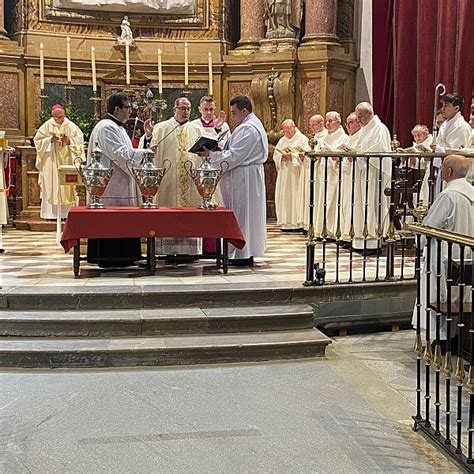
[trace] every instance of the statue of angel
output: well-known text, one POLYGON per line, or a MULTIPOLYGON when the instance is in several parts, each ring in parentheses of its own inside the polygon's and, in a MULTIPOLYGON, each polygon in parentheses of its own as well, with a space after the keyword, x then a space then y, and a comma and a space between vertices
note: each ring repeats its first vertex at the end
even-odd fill
POLYGON ((128 19, 128 16, 124 16, 124 17, 121 23, 121 36, 117 38, 118 42, 118 44, 123 45, 127 45, 125 44, 131 45, 134 41, 130 23, 128 19))

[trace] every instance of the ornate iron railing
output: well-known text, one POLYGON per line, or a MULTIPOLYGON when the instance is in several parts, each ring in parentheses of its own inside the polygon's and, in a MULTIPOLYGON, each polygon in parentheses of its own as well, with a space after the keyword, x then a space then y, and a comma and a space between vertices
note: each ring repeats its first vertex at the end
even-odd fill
POLYGON ((417 249, 416 258, 417 299, 415 308, 416 330, 415 350, 416 354, 416 414, 414 418, 414 430, 421 430, 425 433, 448 453, 469 472, 474 472, 473 443, 474 423, 474 316, 472 305, 474 270, 472 259, 474 248, 474 237, 457 234, 411 223, 408 228, 416 234, 417 249), (455 354, 457 363, 452 363, 455 354), (422 243, 426 238, 426 248, 422 243), (440 372, 444 371, 444 381, 440 372), (466 379, 466 364, 468 373, 466 379))
MULTIPOLYGON (((319 285, 325 283, 345 283, 413 279, 415 275, 415 236, 408 226, 415 221, 416 208, 427 211, 441 180, 438 176, 441 162, 450 153, 421 153, 389 152, 365 154, 328 151, 324 152, 311 151, 306 153, 309 163, 309 220, 306 247, 306 277, 303 285, 319 285), (336 195, 336 204, 331 206, 333 230, 328 228, 328 190, 330 183, 336 195), (362 165, 367 171, 356 176, 356 162, 362 165), (356 251, 353 246, 356 238, 362 247, 356 251), (425 195, 422 203, 420 197, 423 186, 425 195), (320 223, 315 229, 315 215, 320 223), (330 167, 334 170, 328 179, 330 167), (316 167, 319 176, 316 180, 316 167)), ((474 159, 474 154, 457 152, 474 159)))

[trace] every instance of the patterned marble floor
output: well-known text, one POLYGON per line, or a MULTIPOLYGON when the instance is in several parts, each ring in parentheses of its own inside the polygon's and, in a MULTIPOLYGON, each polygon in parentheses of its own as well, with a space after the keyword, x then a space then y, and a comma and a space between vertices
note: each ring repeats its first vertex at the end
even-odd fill
MULTIPOLYGON (((268 224, 268 243, 265 255, 256 259, 256 265, 251 268, 230 268, 227 275, 223 275, 221 270, 216 269, 212 260, 202 260, 193 264, 167 265, 160 261, 155 276, 140 276, 139 269, 131 268, 126 270, 101 272, 100 276, 96 266, 81 263, 81 278, 74 278, 72 270, 72 253, 66 255, 61 246, 57 243, 53 232, 32 232, 4 229, 3 242, 5 253, 0 255, 0 285, 4 287, 29 286, 103 286, 160 284, 165 285, 214 284, 265 283, 278 282, 297 287, 305 280, 306 238, 302 234, 282 233, 275 224, 268 224)), ((413 251, 403 260, 398 249, 395 260, 396 278, 400 277, 402 270, 405 278, 412 278, 414 273, 413 251)), ((336 278, 336 245, 329 242, 326 247, 326 282, 334 282, 336 278)), ((348 250, 341 249, 339 261, 339 282, 348 282, 350 267, 348 250)), ((352 281, 361 281, 363 276, 363 257, 354 253, 352 281)), ((366 281, 375 280, 377 272, 377 258, 368 256, 366 264, 366 281)), ((315 261, 321 264, 323 257, 322 243, 317 243, 315 261)), ((385 275, 385 254, 379 259, 379 275, 382 280, 385 275)))

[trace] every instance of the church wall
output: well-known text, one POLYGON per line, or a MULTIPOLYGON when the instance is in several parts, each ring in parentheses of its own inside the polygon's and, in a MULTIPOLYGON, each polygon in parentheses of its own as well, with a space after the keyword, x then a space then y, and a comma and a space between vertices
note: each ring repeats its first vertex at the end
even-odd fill
MULTIPOLYGON (((352 29, 354 0, 340 0, 337 15, 337 34, 330 38, 313 36, 305 40, 306 25, 302 23, 299 38, 287 42, 266 39, 263 15, 258 14, 264 3, 254 0, 197 0, 197 11, 193 17, 166 17, 135 14, 129 15, 135 41, 130 50, 131 74, 131 89, 142 94, 149 88, 156 94, 158 85, 157 50, 162 50, 164 96, 170 112, 173 98, 183 89, 184 64, 184 41, 189 43, 189 74, 192 97, 206 93, 208 81, 208 52, 212 52, 214 87, 213 94, 219 106, 228 112, 230 98, 241 94, 251 96, 255 111, 268 131, 270 146, 270 158, 265 166, 269 216, 275 216, 273 199, 276 173, 271 157, 274 146, 281 135, 281 121, 292 117, 303 132, 309 134, 309 119, 311 115, 335 109, 344 117, 353 110, 356 62, 352 29)), ((49 106, 54 97, 60 97, 60 88, 66 86, 66 37, 70 36, 73 96, 90 114, 91 76, 91 46, 95 47, 98 84, 102 113, 107 95, 112 91, 125 88, 125 62, 124 47, 117 44, 123 14, 103 12, 91 14, 59 11, 53 7, 53 0, 6 0, 9 5, 15 4, 14 14, 7 14, 10 41, 0 41, 0 49, 8 42, 10 64, 0 66, 0 73, 9 80, 0 82, 0 93, 12 109, 12 114, 0 126, 7 129, 8 135, 17 137, 17 144, 27 142, 35 133, 41 109, 39 78, 40 43, 44 44, 46 92, 49 97, 42 102, 49 106)), ((318 11, 310 17, 316 22, 322 21, 318 11)))

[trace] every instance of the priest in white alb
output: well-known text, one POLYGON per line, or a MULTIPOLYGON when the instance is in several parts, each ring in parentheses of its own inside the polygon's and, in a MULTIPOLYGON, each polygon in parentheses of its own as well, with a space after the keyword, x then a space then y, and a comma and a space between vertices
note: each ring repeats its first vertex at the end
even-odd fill
POLYGON ((301 229, 301 225, 297 222, 300 215, 298 198, 299 194, 300 178, 305 151, 309 151, 308 138, 303 134, 299 130, 292 119, 287 119, 282 122, 282 129, 285 135, 278 141, 273 154, 273 159, 275 163, 277 174, 275 193, 275 200, 277 223, 281 228, 282 231, 296 231, 301 229))
MULTIPOLYGON (((474 236, 474 188, 466 179, 469 168, 469 162, 467 158, 459 155, 448 155, 443 161, 441 168, 441 177, 447 184, 445 188, 436 199, 423 221, 423 225, 469 236, 474 236)), ((436 306, 437 302, 438 245, 436 239, 432 239, 429 268, 426 261, 427 255, 424 251, 424 261, 421 276, 420 292, 421 296, 420 321, 422 330, 427 331, 427 314, 430 321, 430 332, 427 336, 431 340, 435 339, 436 321, 436 312, 427 308, 426 291, 429 277, 430 293, 430 303, 436 306), (427 274, 429 269, 432 274, 427 274)), ((445 305, 447 301, 447 274, 448 256, 447 242, 442 242, 441 250, 440 287, 440 305, 445 305)), ((459 292, 457 286, 452 286, 451 301, 452 308, 459 308, 459 292)), ((440 319, 440 339, 446 339, 446 319, 443 315, 440 319)), ((468 284, 464 289, 464 304, 471 302, 472 289, 468 284)), ((452 245, 452 258, 459 261, 460 255, 459 245, 452 245)), ((465 262, 472 262, 472 254, 470 248, 465 248, 465 262)), ((417 322, 417 308, 415 304, 412 323, 416 327, 417 322)), ((422 237, 422 247, 426 245, 426 238, 422 237)))
MULTIPOLYGON (((334 157, 324 157, 320 159, 319 170, 319 179, 315 191, 314 228, 315 236, 320 237, 324 237, 335 238, 338 228, 339 179, 340 175, 342 180, 342 169, 340 174, 340 162, 338 158, 334 157)), ((347 136, 341 124, 341 118, 339 112, 331 111, 326 114, 325 126, 328 132, 321 142, 320 149, 325 152, 330 151, 340 151, 339 148, 346 140, 347 136)), ((339 224, 340 222, 340 213, 339 215, 339 224)))
MULTIPOLYGON (((173 109, 173 117, 165 121, 157 123, 154 127, 150 147, 155 150, 155 159, 157 166, 161 167, 165 166, 165 159, 171 160, 171 166, 163 178, 157 196, 158 205, 169 207, 194 207, 200 204, 202 200, 193 181, 185 170, 185 163, 189 160, 194 168, 198 167, 201 161, 197 155, 187 152, 199 137, 199 130, 189 120, 191 112, 191 102, 185 97, 176 99, 173 109)), ((202 253, 202 238, 157 238, 157 252, 169 256, 183 255, 194 256, 202 253)))
MULTIPOLYGON (((309 219, 310 183, 310 159, 305 157, 302 167, 300 178, 301 183, 299 187, 299 194, 298 199, 300 215, 299 214, 298 222, 301 227, 306 230, 308 229, 309 219)), ((320 114, 316 114, 310 117, 309 123, 311 130, 313 133, 313 140, 317 143, 313 151, 318 151, 323 140, 328 132, 324 125, 324 119, 320 114)), ((320 182, 320 159, 315 164, 315 168, 314 179, 316 184, 316 190, 320 182)))
MULTIPOLYGON (((375 253, 379 242, 388 231, 389 219, 388 213, 389 209, 389 197, 385 196, 384 189, 390 187, 391 173, 391 159, 387 157, 373 157, 368 159, 364 157, 358 157, 355 164, 354 227, 355 236, 352 245, 354 250, 359 251, 366 249, 367 253, 375 253)), ((390 134, 388 129, 374 112, 370 103, 362 102, 356 106, 355 112, 358 120, 362 126, 358 145, 360 153, 376 153, 391 152, 391 143, 390 134)))
POLYGON ((59 184, 58 171, 58 165, 73 164, 74 157, 68 145, 84 146, 84 135, 77 125, 65 117, 65 110, 59 103, 52 106, 51 113, 52 117, 41 126, 34 137, 34 143, 37 151, 36 166, 39 171, 39 181, 41 202, 40 217, 46 219, 56 219, 58 215, 58 206, 60 206, 60 217, 65 218, 70 208, 76 201, 74 187, 59 184))

